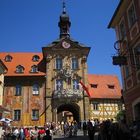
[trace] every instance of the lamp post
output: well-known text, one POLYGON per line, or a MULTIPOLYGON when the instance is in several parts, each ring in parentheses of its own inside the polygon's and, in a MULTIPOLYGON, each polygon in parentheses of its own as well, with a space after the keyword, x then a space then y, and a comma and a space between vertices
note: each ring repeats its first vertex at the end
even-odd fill
POLYGON ((126 45, 126 41, 122 40, 118 40, 114 43, 114 47, 117 52, 117 55, 115 56, 113 56, 112 60, 113 58, 113 65, 119 65, 119 66, 123 65, 127 65, 127 57, 126 56, 121 54, 120 51, 120 46, 125 45, 126 45), (125 44, 124 45, 124 43, 125 43, 125 44))

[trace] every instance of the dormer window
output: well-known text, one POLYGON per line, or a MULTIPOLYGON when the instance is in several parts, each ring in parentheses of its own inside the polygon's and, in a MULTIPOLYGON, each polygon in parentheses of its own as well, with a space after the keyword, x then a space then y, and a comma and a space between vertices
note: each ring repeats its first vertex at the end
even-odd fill
POLYGON ((108 85, 109 90, 110 89, 114 89, 115 86, 113 85, 108 85))
POLYGON ((12 56, 8 55, 5 57, 5 61, 7 62, 11 62, 12 60, 12 56))
POLYGON ((39 61, 40 57, 38 55, 34 55, 32 58, 32 61, 36 62, 39 61))
POLYGON ((97 88, 98 85, 96 84, 90 84, 92 88, 97 88))
POLYGON ((31 68, 31 72, 33 73, 37 73, 38 71, 38 66, 37 65, 33 65, 31 68))
POLYGON ((20 65, 19 64, 16 68, 16 73, 23 73, 24 71, 24 67, 20 65))

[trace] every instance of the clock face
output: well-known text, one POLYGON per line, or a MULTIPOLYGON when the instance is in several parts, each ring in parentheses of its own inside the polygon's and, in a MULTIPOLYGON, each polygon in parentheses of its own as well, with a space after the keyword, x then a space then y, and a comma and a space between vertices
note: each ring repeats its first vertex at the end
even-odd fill
POLYGON ((62 45, 64 48, 69 48, 70 47, 70 43, 67 43, 65 40, 64 42, 63 40, 62 45))

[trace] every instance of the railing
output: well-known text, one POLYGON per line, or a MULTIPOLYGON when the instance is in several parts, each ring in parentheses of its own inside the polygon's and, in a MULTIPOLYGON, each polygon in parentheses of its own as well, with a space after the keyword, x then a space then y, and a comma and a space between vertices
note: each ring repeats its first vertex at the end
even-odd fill
POLYGON ((82 97, 82 90, 74 89, 64 89, 60 90, 54 90, 53 95, 53 99, 81 99, 82 97))

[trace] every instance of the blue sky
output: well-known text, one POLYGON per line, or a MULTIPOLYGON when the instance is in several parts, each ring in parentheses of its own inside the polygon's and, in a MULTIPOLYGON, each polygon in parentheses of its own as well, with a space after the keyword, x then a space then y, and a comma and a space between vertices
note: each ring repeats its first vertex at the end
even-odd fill
MULTIPOLYGON (((62 12, 62 0, 0 0, 0 52, 41 52, 42 50, 41 48, 59 38, 59 29, 58 25, 59 17, 62 12)), ((88 73, 93 74, 114 74, 118 76, 121 81, 120 70, 119 66, 112 66, 112 56, 116 53, 113 47, 114 42, 116 41, 116 37, 114 29, 107 29, 110 20, 120 0, 66 0, 66 10, 70 18, 71 22, 70 34, 73 39, 78 41, 82 43, 91 48, 91 50, 88 59, 88 73)))

